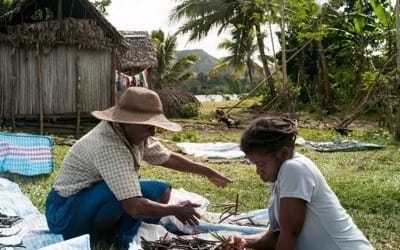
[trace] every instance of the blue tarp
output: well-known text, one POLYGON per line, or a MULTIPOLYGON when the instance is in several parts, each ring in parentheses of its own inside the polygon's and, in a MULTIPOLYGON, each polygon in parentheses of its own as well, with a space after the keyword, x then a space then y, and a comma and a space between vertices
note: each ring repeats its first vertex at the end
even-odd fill
POLYGON ((321 152, 351 152, 356 151, 375 150, 384 148, 384 146, 376 144, 356 141, 357 140, 351 140, 337 139, 331 142, 317 142, 309 141, 305 140, 302 145, 307 148, 308 148, 321 152))

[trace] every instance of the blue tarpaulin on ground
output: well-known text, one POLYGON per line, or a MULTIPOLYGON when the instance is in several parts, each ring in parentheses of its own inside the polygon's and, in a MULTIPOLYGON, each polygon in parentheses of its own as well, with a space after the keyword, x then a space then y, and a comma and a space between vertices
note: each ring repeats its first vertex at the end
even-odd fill
POLYGON ((304 147, 312 149, 321 152, 351 152, 356 151, 375 150, 384 148, 384 146, 376 144, 370 143, 361 142, 354 140, 348 140, 338 139, 331 142, 317 142, 309 141, 305 140, 301 145, 305 146, 304 147))

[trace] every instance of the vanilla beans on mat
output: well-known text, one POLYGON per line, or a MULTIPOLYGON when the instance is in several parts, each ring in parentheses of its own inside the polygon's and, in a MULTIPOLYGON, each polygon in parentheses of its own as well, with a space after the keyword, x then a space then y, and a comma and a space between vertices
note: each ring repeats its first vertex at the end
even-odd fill
POLYGON ((141 245, 144 250, 160 250, 173 249, 196 250, 216 250, 220 249, 221 241, 216 241, 206 240, 197 238, 185 239, 179 237, 177 238, 172 238, 166 239, 166 237, 162 237, 158 240, 152 241, 147 240, 141 237, 141 245))

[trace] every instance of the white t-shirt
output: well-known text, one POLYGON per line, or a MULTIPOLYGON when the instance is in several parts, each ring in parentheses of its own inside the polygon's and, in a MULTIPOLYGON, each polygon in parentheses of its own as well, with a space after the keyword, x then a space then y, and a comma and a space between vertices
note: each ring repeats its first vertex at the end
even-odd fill
POLYGON ((374 248, 359 229, 354 223, 352 219, 346 211, 341 205, 338 199, 327 183, 319 170, 311 160, 303 155, 296 153, 293 158, 286 160, 282 165, 279 171, 277 179, 272 186, 272 195, 270 203, 269 212, 271 227, 272 231, 279 231, 279 199, 284 197, 299 198, 307 201, 307 209, 304 224, 301 232, 297 240, 296 247, 297 250, 332 250, 336 249, 357 250, 368 250, 374 248))

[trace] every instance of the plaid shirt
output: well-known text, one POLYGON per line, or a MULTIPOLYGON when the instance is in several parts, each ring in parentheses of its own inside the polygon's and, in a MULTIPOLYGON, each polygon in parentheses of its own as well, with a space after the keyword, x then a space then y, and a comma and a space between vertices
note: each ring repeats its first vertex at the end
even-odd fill
POLYGON ((152 137, 150 137, 140 145, 134 145, 130 144, 123 134, 120 126, 116 123, 101 121, 97 126, 79 140, 71 147, 64 160, 53 187, 61 196, 66 197, 70 196, 102 180, 105 181, 118 200, 121 200, 138 196, 142 196, 139 181, 139 170, 142 159, 152 165, 160 165, 168 160, 170 156, 170 151, 163 146, 159 141, 152 137))

